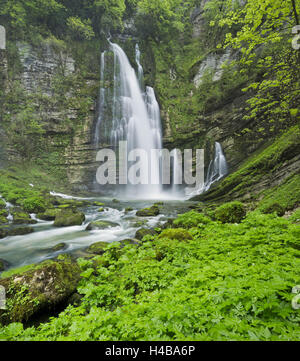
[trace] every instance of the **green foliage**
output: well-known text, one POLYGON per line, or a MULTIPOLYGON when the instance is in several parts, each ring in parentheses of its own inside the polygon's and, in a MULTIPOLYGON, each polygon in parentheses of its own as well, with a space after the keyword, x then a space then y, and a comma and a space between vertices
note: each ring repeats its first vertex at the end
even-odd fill
POLYGON ((294 310, 291 305, 293 287, 300 282, 300 264, 299 251, 289 243, 297 241, 299 235, 291 222, 273 215, 264 215, 258 212, 248 213, 245 220, 238 224, 225 224, 210 222, 202 230, 196 227, 189 230, 194 239, 185 242, 163 238, 157 238, 152 242, 147 242, 139 247, 127 246, 121 249, 119 244, 112 244, 103 256, 107 263, 105 267, 100 264, 94 269, 92 260, 80 260, 83 278, 78 291, 84 296, 80 306, 69 306, 63 313, 38 327, 23 328, 21 324, 12 324, 0 329, 0 339, 10 340, 164 340, 299 340, 299 310, 294 310))
POLYGON ((298 208, 289 218, 290 221, 294 223, 300 223, 300 208, 298 208))
MULTIPOLYGON (((282 127, 283 120, 286 124, 295 122, 294 111, 299 103, 299 78, 298 69, 299 54, 291 47, 292 34, 291 29, 297 22, 293 8, 293 1, 269 0, 250 0, 243 6, 230 7, 231 1, 227 1, 227 10, 224 17, 216 22, 222 27, 226 25, 227 31, 224 47, 240 49, 241 55, 239 62, 240 74, 251 73, 256 73, 260 75, 242 90, 251 95, 248 101, 247 113, 243 119, 250 121, 259 121, 261 125, 257 131, 263 136, 271 134, 282 127)), ((298 14, 300 7, 298 2, 295 9, 298 14)))
POLYGON ((246 211, 245 207, 242 202, 234 201, 235 202, 226 203, 222 205, 215 210, 215 219, 223 223, 239 223, 243 220, 246 215, 246 211))
POLYGON ((70 30, 72 37, 74 37, 80 40, 81 39, 89 40, 93 38, 95 35, 93 29, 91 25, 91 20, 82 21, 80 18, 76 17, 71 17, 67 19, 67 25, 70 30))
POLYGON ((179 227, 186 228, 188 229, 194 227, 200 227, 204 225, 208 224, 212 221, 209 218, 202 214, 194 211, 190 211, 190 212, 180 215, 179 215, 177 219, 173 221, 174 226, 179 227))
POLYGON ((290 174, 290 176, 286 179, 279 185, 271 188, 263 192, 264 197, 259 203, 259 209, 263 211, 266 209, 272 209, 273 204, 279 204, 282 209, 280 213, 282 215, 286 211, 293 210, 296 206, 300 204, 300 191, 299 187, 300 181, 300 174, 290 174))
POLYGON ((285 210, 283 206, 276 202, 272 202, 274 203, 269 203, 268 205, 261 208, 261 211, 266 214, 275 213, 279 216, 283 216, 285 212, 285 210))
POLYGON ((42 122, 40 120, 35 99, 28 97, 26 97, 23 88, 17 83, 15 83, 13 88, 6 95, 4 108, 6 112, 3 117, 5 122, 4 124, 6 132, 7 138, 6 142, 9 144, 14 144, 15 149, 23 159, 31 160, 35 154, 41 151, 43 147, 42 137, 45 133, 42 122), (18 105, 15 104, 18 99, 18 105))
POLYGON ((146 38, 149 37, 157 41, 168 38, 172 38, 176 34, 184 31, 188 23, 187 20, 193 5, 193 1, 167 0, 138 0, 137 3, 138 16, 136 22, 142 36, 146 38))
POLYGON ((162 239, 164 238, 172 240, 173 239, 180 241, 185 241, 193 239, 189 232, 187 230, 180 228, 176 228, 178 229, 167 229, 162 232, 159 236, 158 239, 162 239))
POLYGON ((101 31, 107 29, 114 29, 120 27, 122 18, 126 8, 124 0, 97 0, 89 1, 79 0, 75 2, 68 0, 49 0, 27 1, 17 0, 13 2, 6 0, 2 0, 0 15, 0 20, 16 38, 24 38, 38 32, 44 36, 51 34, 61 36, 69 29, 75 31, 70 37, 77 37, 87 39, 91 39, 95 33, 99 36, 101 31))

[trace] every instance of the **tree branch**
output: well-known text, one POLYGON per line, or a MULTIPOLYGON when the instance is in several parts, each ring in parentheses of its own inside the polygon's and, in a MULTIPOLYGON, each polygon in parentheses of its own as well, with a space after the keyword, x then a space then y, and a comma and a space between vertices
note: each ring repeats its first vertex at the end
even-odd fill
POLYGON ((295 0, 290 0, 292 1, 294 16, 296 21, 296 25, 299 25, 299 19, 296 7, 295 0))

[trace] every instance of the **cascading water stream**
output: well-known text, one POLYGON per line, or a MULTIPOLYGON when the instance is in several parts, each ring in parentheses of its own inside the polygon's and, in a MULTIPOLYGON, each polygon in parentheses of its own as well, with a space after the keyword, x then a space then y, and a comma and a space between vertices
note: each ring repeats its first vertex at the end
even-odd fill
MULTIPOLYGON (((163 193, 162 178, 162 164, 158 157, 153 157, 152 149, 163 149, 160 110, 153 87, 144 86, 144 72, 141 63, 141 53, 137 43, 135 49, 135 59, 137 66, 137 74, 130 63, 126 54, 120 46, 109 41, 110 49, 101 54, 101 66, 100 70, 101 86, 99 97, 99 112, 96 124, 94 140, 96 150, 101 148, 101 144, 109 145, 117 151, 120 141, 127 141, 127 150, 128 154, 135 149, 143 150, 148 156, 147 164, 137 156, 136 161, 141 161, 144 169, 148 169, 148 184, 141 184, 121 186, 116 189, 119 196, 123 198, 184 198, 184 187, 180 186, 183 173, 182 158, 176 149, 171 152, 172 185, 163 193)), ((215 158, 211 162, 208 169, 205 183, 203 187, 191 193, 186 188, 186 193, 188 197, 205 192, 210 188, 212 184, 227 174, 227 163, 220 144, 215 143, 215 158)))
POLYGON ((208 169, 207 176, 205 184, 205 188, 204 191, 208 191, 212 184, 216 182, 225 176, 228 172, 228 168, 225 156, 224 156, 222 148, 220 143, 216 142, 215 145, 215 156, 214 160, 210 162, 208 169))
MULTIPOLYGON (((123 195, 128 196, 133 193, 131 196, 148 196, 159 197, 162 190, 160 179, 160 164, 159 159, 151 158, 151 150, 156 149, 161 149, 162 145, 162 137, 160 115, 159 107, 153 89, 149 87, 143 90, 143 69, 140 63, 140 51, 138 45, 136 47, 136 60, 138 67, 138 78, 134 69, 131 65, 125 53, 119 45, 109 42, 114 61, 113 90, 111 102, 111 108, 112 120, 110 126, 110 143, 116 150, 120 141, 127 141, 128 145, 128 153, 136 149, 144 150, 148 156, 148 164, 143 164, 144 168, 148 168, 148 174, 149 184, 145 185, 136 185, 132 187, 129 185, 122 189, 123 195)), ((108 95, 103 85, 100 91, 99 114, 96 125, 95 134, 95 145, 99 146, 101 131, 105 117, 105 105, 108 100, 108 95)), ((106 52, 101 54, 101 83, 103 84, 105 79, 105 63, 106 52)))
POLYGON ((214 159, 210 161, 208 169, 206 175, 206 179, 204 185, 199 189, 190 193, 189 194, 189 189, 186 189, 186 193, 188 198, 190 198, 194 196, 199 195, 208 191, 214 183, 218 181, 224 177, 228 174, 228 167, 227 162, 220 143, 216 142, 215 143, 215 152, 214 159))
POLYGON ((136 49, 135 47, 136 55, 135 59, 138 66, 138 78, 141 89, 145 88, 144 87, 144 73, 143 68, 140 62, 141 54, 138 43, 137 45, 136 43, 136 49))

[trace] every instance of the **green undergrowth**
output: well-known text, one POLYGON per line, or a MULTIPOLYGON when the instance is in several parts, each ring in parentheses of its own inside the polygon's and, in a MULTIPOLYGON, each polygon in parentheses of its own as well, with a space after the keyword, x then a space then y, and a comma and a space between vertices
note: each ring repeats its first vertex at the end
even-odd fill
POLYGON ((259 209, 263 210, 277 203, 285 210, 293 210, 297 206, 299 206, 300 202, 300 174, 295 174, 287 178, 283 183, 278 186, 269 189, 264 191, 264 198, 260 201, 259 205, 259 209))
POLYGON ((49 174, 49 172, 31 164, 23 164, 21 165, 17 165, 12 166, 7 169, 0 170, 0 193, 7 201, 21 206, 30 213, 44 211, 47 205, 45 199, 50 190, 57 189, 61 191, 68 191, 65 185, 57 179, 55 174, 53 175, 49 174))
POLYGON ((299 236, 299 226, 294 223, 293 217, 289 220, 279 217, 275 214, 263 214, 258 211, 251 212, 238 224, 216 222, 201 214, 196 222, 196 212, 192 211, 178 218, 177 223, 180 228, 166 230, 149 241, 145 238, 141 246, 128 245, 123 248, 117 243, 109 245, 108 251, 92 260, 79 260, 83 278, 78 289, 83 298, 80 306, 70 306, 56 318, 52 318, 50 322, 25 329, 22 324, 14 323, 0 329, 0 339, 13 340, 192 340, 300 340, 300 311, 293 308, 291 304, 293 297, 292 288, 300 283, 300 251, 297 247, 299 236))

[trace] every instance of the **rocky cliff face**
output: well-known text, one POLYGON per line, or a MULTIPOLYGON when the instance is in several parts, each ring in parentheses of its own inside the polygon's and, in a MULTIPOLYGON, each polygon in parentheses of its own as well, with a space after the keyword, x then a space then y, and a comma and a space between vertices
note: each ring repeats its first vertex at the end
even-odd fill
MULTIPOLYGON (((5 92, 7 77, 7 61, 6 52, 5 50, 0 48, 0 107, 2 107, 2 103, 1 98, 3 99, 4 92, 5 92)), ((6 162, 6 155, 4 143, 5 135, 5 134, 2 126, 0 122, 0 169, 6 162)))
MULTIPOLYGON (((45 148, 47 154, 40 154, 46 165, 55 167, 63 176, 67 177, 66 181, 76 190, 86 190, 90 179, 95 167, 95 151, 92 146, 91 140, 97 99, 98 79, 98 69, 95 69, 95 75, 86 74, 86 78, 80 74, 80 67, 73 58, 72 49, 62 48, 48 41, 37 46, 18 42, 15 46, 16 52, 14 62, 19 62, 19 71, 13 75, 10 80, 12 87, 20 87, 26 100, 30 99, 30 104, 35 108, 37 119, 43 126, 44 131, 42 135, 45 148)), ((19 161, 22 155, 14 152, 8 143, 8 157, 10 161, 19 161)), ((3 55, 1 64, 2 74, 7 74, 7 61, 3 55)))
MULTIPOLYGON (((86 52, 83 44, 61 44, 49 39, 36 46, 25 43, 14 43, 14 60, 0 52, 0 74, 3 80, 9 77, 10 88, 20 83, 24 92, 34 108, 38 120, 43 126, 42 142, 46 146, 40 159, 65 177, 74 190, 88 190, 92 188, 97 168, 96 157, 96 150, 93 144, 93 136, 98 109, 100 81, 100 47, 105 48, 105 44, 98 44, 98 48, 91 46, 86 52), (18 71, 7 73, 12 61, 18 64, 18 71)), ((204 6, 207 0, 191 14, 192 36, 186 52, 181 50, 181 44, 171 60, 168 48, 158 44, 142 41, 142 62, 145 72, 145 79, 148 84, 154 87, 160 104, 163 124, 164 146, 170 149, 177 148, 205 148, 207 164, 213 156, 215 141, 221 143, 231 171, 235 169, 240 163, 263 144, 264 140, 245 139, 240 131, 246 127, 250 128, 254 125, 244 120, 246 96, 241 93, 241 84, 233 85, 226 96, 216 100, 212 95, 208 107, 200 110, 201 96, 205 91, 201 87, 209 81, 210 89, 218 88, 221 93, 223 83, 231 81, 232 74, 223 67, 239 57, 238 52, 208 50, 209 44, 205 47, 198 46, 205 36, 205 27, 204 6), (184 74, 174 63, 177 56, 187 63, 191 55, 200 59, 184 74), (193 50, 189 53, 191 45, 193 50)), ((130 21, 124 31, 131 35, 122 34, 119 39, 123 44, 130 59, 134 64, 134 44, 140 40, 131 36, 135 31, 134 21, 130 21)), ((10 149, 9 157, 10 161, 20 160, 20 155, 10 149)))

